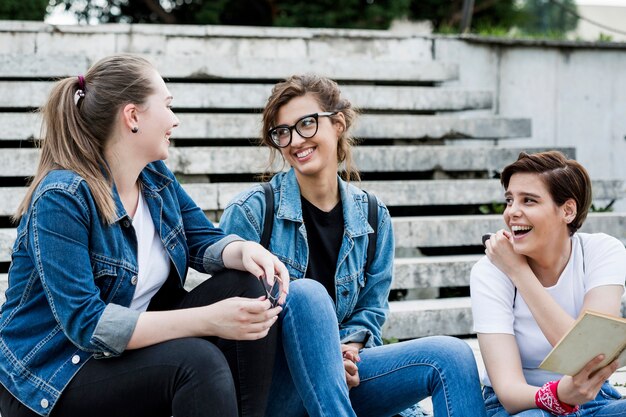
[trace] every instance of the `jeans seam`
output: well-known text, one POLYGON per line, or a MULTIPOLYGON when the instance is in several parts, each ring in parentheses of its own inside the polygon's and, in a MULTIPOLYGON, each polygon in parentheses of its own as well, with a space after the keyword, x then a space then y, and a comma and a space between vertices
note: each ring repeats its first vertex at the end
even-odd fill
POLYGON ((447 416, 449 417, 451 416, 450 411, 449 395, 447 393, 447 384, 442 374, 436 366, 432 364, 419 362, 404 365, 382 373, 378 374, 375 376, 365 379, 360 380, 363 381, 367 381, 375 379, 379 377, 384 376, 402 369, 414 366, 427 366, 433 368, 436 372, 442 383, 446 405, 447 416))
MULTIPOLYGON (((305 363, 300 346, 299 340, 300 340, 298 333, 298 326, 296 326, 290 314, 286 314, 284 318, 289 320, 294 332, 296 333, 296 337, 294 339, 294 343, 296 347, 296 352, 298 356, 298 360, 302 363, 305 363)), ((326 415, 325 411, 322 409, 322 405, 316 392, 313 388, 311 391, 319 408, 322 415, 326 415)), ((308 369, 304 374, 305 379, 306 378, 308 386, 312 387, 313 385, 309 377, 308 369)))

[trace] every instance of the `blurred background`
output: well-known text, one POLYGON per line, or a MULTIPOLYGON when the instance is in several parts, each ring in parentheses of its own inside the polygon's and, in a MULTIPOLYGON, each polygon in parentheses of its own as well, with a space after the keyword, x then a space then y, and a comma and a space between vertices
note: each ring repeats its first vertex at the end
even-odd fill
POLYGON ((451 34, 463 32, 492 36, 609 41, 626 39, 626 0, 320 0, 314 1, 294 0, 91 0, 0 0, 0 20, 32 20, 58 24, 87 23, 139 23, 265 26, 331 28, 387 29, 415 32, 451 34))

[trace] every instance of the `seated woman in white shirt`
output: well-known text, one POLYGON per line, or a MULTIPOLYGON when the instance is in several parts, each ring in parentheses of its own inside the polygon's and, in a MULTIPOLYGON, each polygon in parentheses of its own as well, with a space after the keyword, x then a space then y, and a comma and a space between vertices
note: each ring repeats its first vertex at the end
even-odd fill
POLYGON ((606 380, 620 365, 615 361, 597 371, 591 372, 604 357, 596 357, 575 376, 565 376, 538 369, 539 364, 584 310, 588 309, 619 317, 626 273, 626 249, 619 240, 602 233, 590 234, 577 232, 584 222, 591 203, 591 183, 587 172, 577 161, 567 159, 561 152, 551 151, 534 154, 521 153, 518 160, 505 168, 500 178, 505 191, 506 207, 503 216, 507 229, 498 231, 486 241, 486 255, 473 268, 471 274, 471 291, 474 326, 486 368, 483 378, 483 395, 489 417, 569 415, 601 417, 626 416, 626 400, 620 400, 620 395, 606 380))

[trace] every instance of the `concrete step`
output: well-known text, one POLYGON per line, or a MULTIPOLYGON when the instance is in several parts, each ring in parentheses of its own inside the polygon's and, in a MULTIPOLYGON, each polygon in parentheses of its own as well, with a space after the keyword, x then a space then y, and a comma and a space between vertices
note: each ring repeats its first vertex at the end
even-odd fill
MULTIPOLYGON (((484 233, 504 228, 504 223, 501 215, 460 215, 455 216, 403 217, 397 217, 392 220, 393 225, 396 248, 439 247, 481 245, 480 238, 484 233)), ((602 232, 612 235, 626 243, 626 213, 590 213, 580 231, 585 232, 602 232)))
MULTIPOLYGON (((484 255, 456 255, 452 256, 440 256, 405 258, 395 258, 394 263, 394 274, 391 289, 410 289, 461 286, 469 286, 469 273, 472 266, 484 255)), ((200 273, 190 268, 187 275, 186 288, 190 290, 205 280, 209 278, 209 275, 200 273)))
MULTIPOLYGON (((400 206, 435 206, 489 204, 496 202, 503 202, 503 191, 499 180, 483 180, 464 179, 460 180, 417 180, 395 181, 363 181, 357 185, 363 189, 373 193, 389 207, 400 206)), ((184 183, 183 187, 203 210, 208 211, 223 210, 232 199, 239 193, 252 187, 255 183, 184 183)), ((618 180, 595 180, 593 184, 593 194, 594 200, 609 200, 618 199, 626 196, 626 183, 618 180)), ((26 192, 26 187, 0 187, 0 216, 11 216, 26 192)))
MULTIPOLYGON (((494 231, 504 227, 501 215, 467 215, 465 216, 397 217, 392 219, 396 248, 416 248, 462 246, 479 246, 481 236, 488 231, 494 231)), ((590 213, 581 231, 590 232, 603 232, 611 235, 626 242, 626 213, 590 213)), ((16 236, 16 229, 12 228, 0 229, 0 262, 8 262, 10 258, 10 251, 16 236)))
POLYGON ((92 60, 118 52, 146 53, 155 56, 166 56, 171 59, 162 61, 171 64, 173 59, 183 56, 194 56, 209 57, 214 60, 250 59, 259 58, 287 59, 314 58, 323 62, 336 56, 346 60, 353 58, 368 58, 372 61, 381 60, 409 61, 414 60, 431 60, 434 53, 433 38, 414 36, 383 30, 372 30, 231 26, 207 25, 113 24, 89 25, 52 25, 41 22, 7 21, 0 26, 0 43, 3 53, 12 53, 16 55, 44 54, 69 59, 68 75, 73 75, 69 53, 92 60))
MULTIPOLYGON (((453 111, 472 109, 486 109, 492 107, 492 93, 487 91, 468 91, 444 88, 364 85, 343 85, 341 88, 343 95, 362 111, 374 110, 395 111, 453 111)), ((271 92, 273 84, 240 84, 212 83, 208 84, 168 82, 168 87, 175 99, 174 103, 176 111, 192 109, 234 109, 259 110, 264 107, 271 92)), ((0 81, 0 91, 4 91, 0 98, 0 108, 37 108, 44 104, 53 83, 45 81, 0 81)))
POLYGON ((383 337, 387 338, 406 339, 435 335, 464 335, 472 333, 472 319, 470 297, 461 297, 459 298, 450 298, 426 300, 417 300, 390 302, 390 314, 383 328, 383 337))
MULTIPOLYGON (((459 75, 458 64, 426 60, 400 60, 391 58, 375 60, 358 56, 320 59, 303 56, 298 58, 274 57, 245 58, 232 56, 215 57, 206 52, 200 55, 157 55, 141 53, 154 64, 164 78, 207 80, 225 79, 280 80, 294 74, 313 72, 340 81, 379 81, 416 83, 421 82, 433 83, 458 79, 459 75)), ((65 53, 58 54, 0 54, 0 77, 21 78, 52 78, 74 76, 85 73, 94 60, 65 53)), ((91 42, 97 42, 94 38, 91 42)))
MULTIPOLYGON (((466 171, 488 172, 501 171, 503 167, 516 160, 521 151, 536 152, 554 148, 489 147, 445 146, 389 145, 391 146, 362 146, 354 148, 354 162, 361 172, 385 172, 466 171)), ((270 152, 265 148, 237 146, 221 146, 219 147, 171 147, 167 164, 174 173, 188 175, 263 173, 270 152)), ((2 148, 0 154, 0 177, 26 177, 35 175, 39 154, 39 150, 32 148, 2 148)), ((575 150, 571 148, 558 148, 571 158, 575 157, 575 150)), ((277 172, 283 168, 281 161, 277 161, 273 167, 277 172)))
MULTIPOLYGON (((470 139, 499 139, 527 137, 531 134, 530 119, 503 118, 494 116, 465 118, 450 116, 363 114, 355 128, 355 136, 362 139, 451 139, 459 138, 470 139)), ((261 118, 259 114, 218 114, 178 113, 181 125, 174 132, 173 139, 255 139, 259 137, 261 118)), ((5 128, 0 131, 0 140, 21 140, 40 137, 40 117, 33 113, 0 113, 0 122, 5 128)))

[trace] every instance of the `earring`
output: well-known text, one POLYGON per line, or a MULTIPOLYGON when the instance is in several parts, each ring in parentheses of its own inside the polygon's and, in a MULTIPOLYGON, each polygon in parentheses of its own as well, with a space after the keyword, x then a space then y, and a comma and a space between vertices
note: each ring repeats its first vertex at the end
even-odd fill
POLYGON ((136 126, 134 126, 131 130, 132 133, 137 133, 139 130, 140 129, 136 126))

